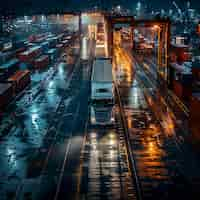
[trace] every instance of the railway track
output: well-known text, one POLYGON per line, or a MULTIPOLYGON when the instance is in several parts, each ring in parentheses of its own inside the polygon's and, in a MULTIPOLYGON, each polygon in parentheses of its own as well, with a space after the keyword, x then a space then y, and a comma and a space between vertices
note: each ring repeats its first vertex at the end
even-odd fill
POLYGON ((121 112, 125 127, 127 137, 126 141, 128 149, 129 161, 133 176, 133 180, 138 182, 136 187, 137 195, 139 192, 141 200, 158 199, 173 199, 177 198, 188 199, 188 198, 195 199, 195 193, 198 194, 198 179, 199 175, 197 175, 199 163, 196 162, 189 166, 188 163, 192 163, 195 159, 194 155, 183 141, 179 142, 178 137, 168 136, 166 130, 164 129, 158 114, 152 107, 151 103, 157 102, 153 94, 155 86, 150 82, 147 86, 143 81, 143 76, 140 81, 141 75, 137 68, 138 73, 136 79, 133 83, 126 84, 119 82, 117 83, 119 102, 121 102, 121 112), (193 184, 193 179, 197 180, 195 184, 193 184), (125 91, 132 91, 129 93, 123 92, 125 91), (149 97, 153 97, 150 102, 149 97))
POLYGON ((124 129, 121 116, 119 112, 119 107, 117 104, 115 108, 116 109, 115 122, 114 126, 112 127, 101 129, 92 127, 88 125, 85 143, 82 153, 82 167, 81 172, 82 176, 80 189, 80 193, 79 195, 80 199, 96 199, 129 200, 138 200, 135 184, 132 179, 132 174, 125 140, 124 129))
MULTIPOLYGON (((121 112, 124 119, 124 124, 127 128, 128 139, 126 139, 126 146, 131 148, 127 148, 128 150, 129 162, 131 167, 132 177, 135 183, 137 179, 137 187, 135 187, 137 199, 147 200, 152 199, 173 199, 176 195, 176 197, 181 196, 181 198, 185 199, 189 198, 193 187, 195 188, 193 192, 197 192, 198 185, 198 181, 194 184, 191 183, 190 175, 184 173, 189 170, 190 166, 187 165, 188 161, 188 155, 186 156, 187 152, 183 152, 182 149, 177 149, 177 145, 174 143, 174 139, 165 137, 165 136, 159 122, 156 118, 153 112, 145 106, 145 108, 137 110, 138 109, 130 109, 121 99, 122 105, 122 111, 121 112), (152 128, 156 127, 156 132, 151 130, 148 124, 151 124, 152 128), (144 124, 146 117, 150 118, 150 121, 144 124), (131 119, 131 126, 129 121, 127 121, 131 119), (140 196, 138 198, 138 192, 140 196)), ((192 165, 191 170, 198 170, 196 165, 194 169, 192 165)), ((124 89, 120 85, 119 91, 124 89)), ((143 97, 139 97, 141 101, 145 100, 145 98, 141 99, 143 97)), ((192 173, 193 179, 196 175, 192 173)), ((191 197, 192 200, 195 197, 191 197)))
MULTIPOLYGON (((173 92, 169 90, 165 90, 165 91, 160 90, 161 93, 165 99, 165 100, 171 107, 175 113, 182 116, 183 117, 188 118, 189 116, 189 111, 188 109, 183 103, 173 92), (162 93, 165 92, 166 94, 162 93), (177 110, 178 108, 179 110, 179 111, 177 110), (176 107, 176 111, 175 109, 176 107)), ((151 77, 154 82, 158 82, 157 81, 154 74, 150 71, 146 70, 144 70, 145 73, 151 77)), ((152 66, 156 73, 156 66, 153 62, 146 58, 145 61, 152 66)))

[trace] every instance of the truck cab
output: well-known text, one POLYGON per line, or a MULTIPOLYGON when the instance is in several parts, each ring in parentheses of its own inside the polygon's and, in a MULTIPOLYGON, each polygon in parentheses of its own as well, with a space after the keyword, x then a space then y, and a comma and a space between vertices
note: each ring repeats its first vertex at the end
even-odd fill
POLYGON ((114 107, 113 105, 93 104, 90 107, 90 124, 93 126, 110 126, 114 125, 115 120, 114 113, 114 107))
POLYGON ((90 121, 91 125, 105 125, 103 126, 113 125, 115 120, 114 117, 114 87, 112 71, 112 63, 110 58, 96 58, 94 61, 91 82, 91 94, 90 117, 90 121))

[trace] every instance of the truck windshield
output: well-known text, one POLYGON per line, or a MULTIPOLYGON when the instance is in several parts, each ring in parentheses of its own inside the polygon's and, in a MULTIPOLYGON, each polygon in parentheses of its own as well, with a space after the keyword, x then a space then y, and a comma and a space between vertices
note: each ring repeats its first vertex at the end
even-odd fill
POLYGON ((109 90, 104 88, 103 88, 96 90, 100 93, 104 93, 109 92, 109 90))

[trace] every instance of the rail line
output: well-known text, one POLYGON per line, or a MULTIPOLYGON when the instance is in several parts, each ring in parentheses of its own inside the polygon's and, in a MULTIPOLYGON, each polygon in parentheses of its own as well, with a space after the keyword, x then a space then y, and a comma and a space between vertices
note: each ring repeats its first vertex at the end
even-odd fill
POLYGON ((126 150, 128 157, 130 167, 132 174, 132 178, 135 186, 135 195, 137 200, 142 200, 142 191, 140 183, 138 176, 138 174, 136 166, 136 160, 134 158, 131 147, 130 140, 129 129, 128 131, 127 122, 125 116, 125 115, 122 103, 118 86, 117 87, 117 82, 115 81, 116 96, 117 98, 120 112, 120 116, 121 124, 123 129, 123 133, 125 137, 124 137, 126 145, 126 150))
POLYGON ((157 114, 152 109, 148 101, 148 97, 143 90, 145 87, 149 92, 149 96, 153 95, 152 99, 155 100, 151 89, 154 88, 153 83, 146 84, 138 80, 138 73, 136 79, 137 85, 119 83, 117 88, 119 99, 121 111, 126 131, 128 136, 126 140, 129 157, 130 165, 132 169, 133 181, 137 180, 137 194, 139 191, 140 197, 142 200, 166 198, 174 193, 169 190, 176 190, 177 194, 181 191, 179 188, 184 187, 180 184, 184 184, 191 188, 192 188, 191 176, 183 173, 189 166, 185 167, 193 154, 189 151, 187 151, 187 146, 179 142, 177 137, 168 137, 164 134, 165 132, 162 126, 160 118, 157 118, 157 114), (129 105, 126 94, 120 93, 127 89, 131 90, 135 87, 138 87, 138 83, 141 87, 137 100, 145 103, 144 106, 137 108, 132 107, 132 104, 129 105), (146 131, 151 130, 150 125, 157 127, 156 131, 150 132, 146 131), (165 188, 161 193, 157 190, 157 186, 165 188), (176 177, 182 181, 177 183, 176 177), (147 121, 144 119, 148 115, 147 121), (169 154, 174 156, 166 156, 169 154))
MULTIPOLYGON (((167 90, 167 94, 172 100, 173 98, 173 100, 182 111, 187 118, 189 115, 189 110, 185 104, 171 91, 169 90, 167 90)), ((155 64, 151 61, 146 59, 148 63, 150 63, 154 68, 156 70, 155 64)), ((151 74, 153 73, 149 71, 148 73, 152 75, 151 76, 155 81, 155 78, 153 74, 151 74)))

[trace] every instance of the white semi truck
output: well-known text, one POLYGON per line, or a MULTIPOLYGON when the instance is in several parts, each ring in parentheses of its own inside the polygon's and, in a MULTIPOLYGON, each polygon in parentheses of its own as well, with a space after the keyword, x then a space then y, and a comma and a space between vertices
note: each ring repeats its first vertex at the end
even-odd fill
POLYGON ((115 120, 114 117, 114 87, 112 71, 112 63, 110 58, 106 58, 102 57, 104 58, 97 58, 94 60, 93 67, 91 82, 91 96, 90 117, 90 124, 93 125, 102 125, 104 126, 113 125, 115 120))
POLYGON ((108 103, 113 104, 114 102, 114 88, 112 70, 112 63, 110 58, 106 58, 102 57, 104 58, 97 58, 94 60, 93 67, 91 82, 91 99, 92 103, 108 103))

